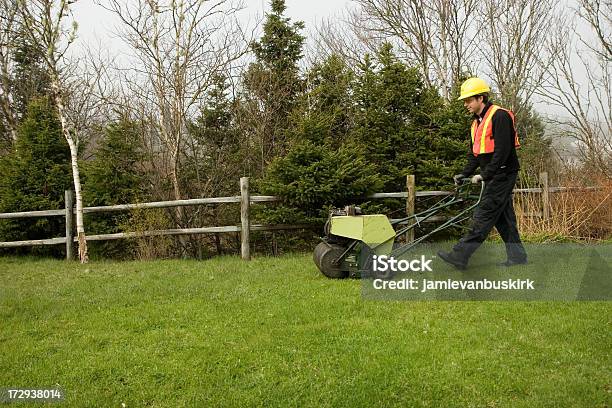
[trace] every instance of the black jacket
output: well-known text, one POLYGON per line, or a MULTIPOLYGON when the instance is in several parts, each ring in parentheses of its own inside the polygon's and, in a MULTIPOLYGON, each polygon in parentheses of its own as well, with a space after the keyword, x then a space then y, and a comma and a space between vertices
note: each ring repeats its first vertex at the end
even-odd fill
MULTIPOLYGON (((479 154, 476 158, 472 151, 472 142, 470 136, 470 148, 468 154, 468 162, 461 173, 467 177, 473 174, 476 168, 480 167, 480 173, 484 181, 488 181, 496 174, 517 172, 520 168, 516 150, 514 143, 514 125, 511 117, 505 110, 499 109, 493 114, 492 121, 492 136, 494 140, 494 153, 479 154)), ((492 104, 488 102, 480 115, 475 115, 475 119, 481 121, 492 104)))

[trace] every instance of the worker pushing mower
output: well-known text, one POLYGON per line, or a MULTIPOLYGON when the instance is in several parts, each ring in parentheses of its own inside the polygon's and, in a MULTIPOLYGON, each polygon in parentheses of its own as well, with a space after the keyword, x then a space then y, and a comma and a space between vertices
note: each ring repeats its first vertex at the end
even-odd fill
POLYGON ((512 197, 512 193, 520 167, 516 150, 520 146, 513 113, 489 102, 490 88, 484 80, 476 77, 467 80, 462 84, 460 98, 466 108, 474 117, 471 129, 470 149, 468 153, 468 162, 461 173, 455 176, 455 181, 471 175, 480 167, 480 174, 472 176, 472 182, 476 183, 482 181, 486 184, 481 200, 474 212, 473 221, 469 230, 453 248, 450 252, 440 251, 437 256, 459 269, 465 269, 472 254, 484 241, 495 226, 506 245, 507 260, 498 265, 503 266, 510 266, 527 263, 527 256, 518 232, 512 197))
MULTIPOLYGON (((516 182, 519 166, 516 149, 520 146, 512 112, 489 102, 490 88, 484 80, 475 77, 467 80, 462 84, 460 98, 468 111, 473 114, 468 162, 461 173, 453 177, 456 186, 455 192, 421 213, 391 223, 385 215, 359 215, 359 208, 353 207, 332 211, 325 228, 325 236, 314 252, 314 261, 323 274, 331 278, 354 277, 372 273, 371 262, 372 255, 400 256, 435 233, 452 226, 457 226, 471 217, 473 211, 472 223, 467 232, 450 252, 438 251, 438 257, 459 269, 465 269, 471 256, 487 237, 493 227, 497 229, 506 245, 507 260, 498 265, 509 266, 527 263, 527 256, 519 236, 512 200, 512 191, 516 182), (395 239, 438 212, 465 202, 471 203, 449 220, 428 233, 405 245, 394 248, 395 239), (409 220, 408 226, 395 231, 393 227, 409 220), (477 194, 467 181, 479 186, 477 194), (480 167, 480 174, 471 175, 480 167)), ((383 278, 391 277, 377 275, 383 278)))

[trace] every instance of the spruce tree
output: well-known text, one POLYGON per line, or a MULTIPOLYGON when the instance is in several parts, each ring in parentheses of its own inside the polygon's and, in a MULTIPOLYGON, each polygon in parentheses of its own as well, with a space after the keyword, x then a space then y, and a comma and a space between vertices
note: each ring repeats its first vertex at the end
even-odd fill
POLYGON ((326 144, 335 149, 345 142, 351 130, 354 113, 351 91, 354 79, 354 75, 342 58, 336 55, 332 55, 322 62, 314 64, 307 74, 307 86, 305 94, 301 97, 299 105, 293 112, 291 118, 293 125, 290 131, 290 141, 309 140, 316 144, 326 144))
POLYGON ((19 126, 20 121, 25 117, 29 103, 32 99, 48 97, 50 92, 49 78, 43 66, 42 55, 44 51, 37 45, 30 42, 24 33, 23 27, 14 34, 16 34, 12 41, 13 46, 9 56, 13 62, 13 67, 5 78, 11 102, 10 104, 12 112, 8 113, 9 117, 0 120, 0 156, 7 154, 15 147, 11 132, 12 125, 7 125, 14 122, 14 126, 19 126))
POLYGON ((267 16, 262 37, 251 45, 256 58, 255 62, 250 65, 244 77, 245 93, 245 98, 255 112, 249 112, 253 120, 253 126, 258 128, 258 136, 257 147, 261 152, 260 160, 262 167, 276 156, 285 152, 287 146, 286 131, 290 124, 288 118, 295 106, 297 98, 303 87, 303 82, 300 76, 298 64, 302 56, 304 37, 299 33, 304 27, 303 22, 291 23, 290 19, 283 15, 286 9, 285 0, 271 0, 271 11, 267 16))
POLYGON ((323 62, 315 64, 308 73, 308 86, 306 94, 302 96, 291 117, 292 126, 288 131, 291 143, 286 155, 275 159, 268 167, 264 178, 256 185, 263 194, 277 195, 283 199, 283 204, 263 211, 265 223, 283 223, 322 222, 327 216, 329 208, 353 204, 361 198, 382 188, 382 180, 374 164, 369 161, 362 145, 349 142, 353 112, 351 97, 351 88, 354 75, 339 56, 332 56, 323 62))
POLYGON ((358 146, 352 145, 342 146, 336 150, 331 149, 326 145, 318 145, 306 140, 294 145, 286 156, 277 158, 269 165, 265 178, 258 185, 263 194, 275 195, 283 198, 283 203, 275 208, 266 208, 263 212, 266 223, 301 223, 305 222, 322 223, 327 216, 327 212, 330 207, 340 207, 350 204, 354 204, 356 199, 378 191, 383 183, 373 164, 369 163, 363 151, 358 146))
POLYGON ((406 66, 394 55, 390 44, 384 44, 374 57, 366 57, 358 73, 354 94, 357 106, 355 119, 354 140, 366 148, 368 160, 375 164, 378 172, 385 178, 385 191, 403 191, 405 187, 405 175, 415 174, 420 188, 437 187, 444 184, 452 175, 453 169, 457 167, 455 161, 466 156, 460 141, 448 142, 458 136, 440 131, 445 122, 440 120, 446 107, 444 101, 435 90, 426 86, 417 68, 406 66))
MULTIPOLYGON (((13 212, 58 209, 64 208, 65 190, 70 189, 72 180, 69 151, 61 131, 61 126, 51 103, 46 99, 33 99, 29 104, 25 115, 18 129, 18 136, 15 149, 0 160, 0 212, 13 212)), ((49 238, 65 235, 64 221, 59 216, 33 219, 9 220, 0 223, 0 240, 28 240, 49 238)), ((61 252, 56 248, 44 250, 35 249, 35 252, 57 253, 61 252)))
POLYGON ((189 126, 189 131, 191 138, 190 154, 184 164, 183 173, 183 181, 189 190, 191 196, 216 196, 231 195, 235 193, 235 184, 244 171, 243 155, 245 147, 242 142, 235 122, 236 104, 230 96, 227 77, 218 74, 214 80, 214 85, 208 93, 206 104, 201 107, 198 117, 189 126))
POLYGON ((14 108, 19 119, 25 116, 30 100, 37 98, 46 97, 50 95, 50 80, 44 65, 42 54, 46 50, 42 50, 38 44, 33 44, 24 33, 19 32, 16 38, 16 45, 13 51, 12 56, 14 63, 13 77, 11 81, 11 90, 14 102, 14 108))

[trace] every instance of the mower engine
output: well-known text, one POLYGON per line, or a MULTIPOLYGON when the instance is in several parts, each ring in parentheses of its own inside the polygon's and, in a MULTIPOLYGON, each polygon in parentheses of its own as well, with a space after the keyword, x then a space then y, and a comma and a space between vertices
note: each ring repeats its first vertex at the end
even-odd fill
POLYGON ((362 215, 360 207, 348 206, 342 209, 333 209, 330 213, 324 229, 325 235, 314 251, 314 262, 322 273, 327 277, 339 279, 349 277, 358 277, 368 273, 371 256, 387 254, 391 252, 396 234, 388 218, 384 215, 362 215))

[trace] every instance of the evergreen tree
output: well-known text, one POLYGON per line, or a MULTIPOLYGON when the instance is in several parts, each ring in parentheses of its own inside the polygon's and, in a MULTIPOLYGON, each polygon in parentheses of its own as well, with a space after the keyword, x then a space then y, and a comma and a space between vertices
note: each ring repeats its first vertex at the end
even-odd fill
POLYGON ((230 98, 227 78, 223 76, 216 76, 215 84, 208 94, 207 103, 200 109, 200 113, 196 120, 190 124, 189 129, 193 144, 189 147, 189 156, 184 164, 183 175, 183 181, 193 196, 200 196, 204 194, 208 196, 231 195, 235 193, 236 181, 243 172, 243 159, 245 146, 241 143, 240 134, 235 124, 235 102, 230 98))
MULTIPOLYGON (((269 167, 260 185, 265 194, 280 195, 285 201, 282 207, 265 212, 267 222, 299 222, 305 219, 315 220, 325 216, 329 206, 340 206, 357 202, 369 193, 384 191, 404 191, 406 174, 415 174, 420 188, 448 186, 452 176, 463 164, 467 150, 466 132, 469 128, 469 121, 460 103, 446 104, 436 91, 426 87, 418 71, 405 65, 394 56, 390 45, 385 45, 374 58, 366 56, 364 64, 357 73, 351 72, 338 57, 332 57, 314 66, 308 73, 308 88, 292 118, 294 125, 290 130, 293 145, 287 156, 275 160, 269 167), (370 189, 352 188, 353 183, 359 186, 366 179, 370 189), (355 179, 345 178, 346 173, 354 173, 355 179)), ((391 201, 365 204, 367 212, 389 212, 405 204, 391 201)))
MULTIPOLYGON (((215 197, 236 195, 239 178, 248 172, 248 163, 249 148, 236 124, 237 103, 231 94, 227 76, 217 75, 214 79, 214 85, 207 94, 206 103, 200 107, 199 115, 189 126, 189 137, 186 143, 186 156, 183 162, 181 181, 185 187, 185 192, 192 197, 215 197)), ((239 220, 235 209, 227 206, 206 206, 204 207, 186 207, 185 211, 194 226, 236 224, 239 220)), ((194 257, 201 258, 206 256, 204 249, 214 246, 217 252, 222 252, 222 240, 221 236, 200 235, 190 239, 190 249, 194 257), (214 242, 206 243, 213 238, 214 242)))
MULTIPOLYGON (((363 149, 356 145, 344 145, 351 129, 352 103, 350 94, 353 75, 342 59, 336 56, 332 56, 326 60, 313 66, 307 75, 307 92, 300 96, 290 118, 290 127, 287 131, 289 151, 285 156, 276 158, 268 167, 264 178, 254 185, 264 194, 279 195, 285 202, 272 208, 267 206, 260 212, 264 223, 323 223, 329 208, 354 203, 354 200, 380 188, 382 184, 372 165, 367 163, 363 149)), ((293 233, 275 233, 285 247, 299 247, 312 239, 312 233, 293 233)), ((255 210, 255 218, 259 213, 255 210)))
POLYGON ((29 41, 22 30, 17 32, 12 42, 13 48, 9 56, 13 61, 13 66, 6 79, 10 96, 12 112, 0 122, 0 156, 7 154, 15 147, 10 130, 6 125, 13 122, 18 126, 20 121, 25 117, 29 103, 32 99, 48 97, 50 93, 49 79, 43 64, 41 53, 45 51, 29 41))
POLYGON ((50 80, 47 71, 44 66, 42 55, 46 50, 41 49, 39 44, 33 44, 24 33, 19 33, 16 37, 15 47, 12 54, 12 58, 14 62, 14 73, 11 82, 14 108, 18 119, 22 118, 26 113, 29 102, 33 99, 50 96, 50 80))
POLYGON ((292 114, 291 120, 294 125, 290 131, 292 141, 309 140, 316 144, 326 143, 335 149, 345 142, 352 128, 352 123, 354 112, 351 92, 354 79, 354 74, 339 56, 333 55, 322 62, 315 64, 307 74, 307 85, 306 92, 302 97, 299 105, 292 114))
POLYGON ((2 120, 0 120, 0 158, 9 154, 12 148, 12 143, 13 143, 10 131, 6 127, 2 120))
POLYGON ((328 145, 318 145, 306 140, 293 146, 286 156, 277 158, 268 167, 266 178, 259 182, 260 191, 265 194, 276 195, 283 198, 283 204, 275 208, 267 208, 263 211, 266 222, 273 223, 321 222, 326 218, 329 207, 340 207, 354 203, 355 199, 377 191, 382 187, 382 180, 375 170, 375 166, 369 163, 362 150, 355 146, 342 146, 337 150, 330 149, 328 145))
POLYGON ((250 65, 244 77, 244 82, 246 93, 244 98, 251 102, 249 115, 253 118, 253 127, 258 127, 258 148, 261 152, 262 167, 273 158, 286 150, 286 130, 289 126, 288 118, 295 106, 297 98, 303 87, 303 82, 300 77, 298 63, 302 57, 304 38, 300 33, 304 26, 303 22, 291 23, 290 19, 283 16, 286 9, 285 0, 271 0, 271 11, 267 16, 264 26, 264 33, 260 40, 253 43, 252 48, 257 61, 250 65))
POLYGON ((393 53, 391 45, 385 43, 374 58, 366 57, 358 75, 355 91, 355 101, 357 106, 355 122, 354 139, 366 148, 368 160, 375 164, 378 172, 385 178, 385 191, 401 191, 405 189, 405 175, 415 174, 420 188, 438 187, 447 183, 457 166, 457 160, 465 157, 465 151, 454 127, 449 127, 447 122, 453 118, 452 112, 435 90, 426 86, 418 70, 407 66, 398 60, 393 53))
POLYGON ((87 164, 84 170, 85 182, 85 201, 88 206, 102 206, 136 202, 143 199, 146 194, 145 184, 146 174, 142 168, 143 154, 140 142, 138 124, 125 120, 121 120, 115 123, 108 125, 104 131, 104 138, 95 153, 95 158, 87 164))
MULTIPOLYGON (((24 118, 18 129, 18 137, 15 150, 0 160, 0 212, 13 212, 58 209, 64 208, 65 190, 71 189, 72 181, 69 150, 61 131, 61 125, 50 102, 45 99, 33 99, 29 104, 24 118)), ((0 223, 0 239, 4 241, 42 239, 65 235, 64 221, 59 216, 33 219, 9 220, 0 223)), ((42 251, 59 253, 57 248, 42 251)))
MULTIPOLYGON (((139 202, 147 197, 146 184, 146 173, 142 165, 144 157, 139 140, 139 129, 136 123, 125 120, 121 120, 106 127, 104 131, 104 138, 95 153, 95 158, 84 166, 83 173, 84 195, 84 206, 105 206, 139 202)), ((130 213, 101 213, 88 215, 85 222, 93 233, 112 233, 121 232, 130 219, 130 213)), ((106 242, 94 242, 90 249, 92 254, 99 254, 106 257, 125 257, 128 252, 125 248, 131 244, 121 241, 108 241, 106 242)))

